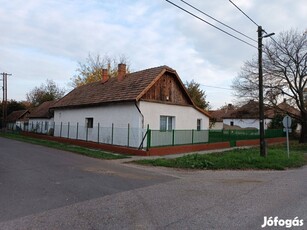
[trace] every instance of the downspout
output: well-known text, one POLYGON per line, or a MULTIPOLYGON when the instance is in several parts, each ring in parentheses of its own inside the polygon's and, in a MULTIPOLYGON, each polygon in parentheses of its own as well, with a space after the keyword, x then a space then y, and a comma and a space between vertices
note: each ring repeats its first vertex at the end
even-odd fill
POLYGON ((142 129, 144 129, 144 116, 141 111, 137 104, 137 101, 135 101, 135 105, 142 118, 142 129))
MULTIPOLYGON (((143 147, 143 142, 145 139, 146 134, 148 133, 146 132, 145 137, 144 135, 143 131, 144 127, 144 116, 141 111, 137 103, 137 101, 135 101, 135 105, 140 114, 142 118, 142 122, 141 133, 142 139, 141 143, 139 147, 139 149, 142 149, 143 147)), ((148 146, 147 147, 148 149, 148 146)))

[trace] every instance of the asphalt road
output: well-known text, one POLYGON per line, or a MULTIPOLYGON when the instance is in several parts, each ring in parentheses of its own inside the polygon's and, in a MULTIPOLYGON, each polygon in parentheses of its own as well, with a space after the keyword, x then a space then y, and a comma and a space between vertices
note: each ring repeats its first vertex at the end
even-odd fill
POLYGON ((297 218, 303 221, 304 225, 300 227, 294 227, 290 229, 307 229, 307 167, 293 170, 281 171, 195 171, 177 170, 162 168, 150 168, 123 164, 119 161, 102 161, 60 151, 4 139, 0 139, 0 229, 131 229, 289 229, 285 227, 269 227, 261 228, 265 216, 287 220, 297 218))
POLYGON ((171 177, 132 168, 123 165, 113 164, 109 161, 98 160, 67 152, 25 143, 7 139, 0 138, 0 221, 5 221, 28 215, 77 203, 79 202, 117 193, 171 180, 171 177))

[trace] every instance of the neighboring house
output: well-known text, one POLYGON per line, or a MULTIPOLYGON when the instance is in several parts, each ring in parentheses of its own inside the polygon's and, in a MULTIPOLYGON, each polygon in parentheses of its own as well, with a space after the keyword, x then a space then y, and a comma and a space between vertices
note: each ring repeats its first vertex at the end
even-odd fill
MULTIPOLYGON (((157 130, 164 132, 174 130, 184 130, 188 129, 201 130, 209 129, 209 114, 194 105, 176 71, 167 66, 162 66, 148 69, 132 73, 126 73, 126 65, 118 64, 118 77, 109 79, 107 70, 103 70, 102 80, 98 82, 92 83, 76 88, 69 93, 52 106, 54 113, 55 131, 54 136, 61 136, 66 135, 76 138, 86 139, 97 141, 97 129, 94 127, 104 127, 108 128, 112 127, 112 137, 109 130, 106 135, 106 129, 99 131, 98 137, 102 143, 111 143, 110 139, 119 132, 123 135, 128 131, 128 135, 133 136, 133 142, 128 145, 137 147, 141 142, 148 127, 153 130, 157 130)), ((114 144, 125 145, 125 141, 111 142, 114 144)))
POLYGON ((30 113, 30 111, 28 110, 17 110, 19 111, 14 111, 8 115, 7 120, 7 128, 13 130, 25 130, 28 124, 29 119, 28 117, 30 113))
POLYGON ((226 127, 223 126, 225 126, 223 122, 223 117, 227 117, 228 116, 233 112, 235 111, 235 107, 231 104, 227 104, 229 105, 223 107, 223 108, 216 110, 209 111, 210 115, 211 115, 210 124, 210 129, 213 130, 222 130, 226 127))
POLYGON ((52 132, 53 126, 54 126, 53 111, 50 111, 50 107, 54 105, 57 101, 46 101, 34 109, 28 117, 29 119, 29 131, 32 131, 46 134, 52 132))
MULTIPOLYGON (((252 100, 251 99, 248 103, 240 107, 231 113, 226 115, 227 116, 223 116, 223 123, 231 129, 231 127, 235 126, 239 128, 246 129, 259 129, 259 102, 252 100)), ((267 108, 265 108, 264 115, 265 115, 264 120, 264 127, 266 130, 273 117, 272 111, 267 108)))

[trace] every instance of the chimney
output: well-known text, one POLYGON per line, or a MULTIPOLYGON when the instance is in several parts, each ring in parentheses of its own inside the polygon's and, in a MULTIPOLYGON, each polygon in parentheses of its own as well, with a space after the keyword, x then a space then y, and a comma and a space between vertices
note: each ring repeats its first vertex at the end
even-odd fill
POLYGON ((108 74, 108 70, 106 69, 102 69, 102 83, 103 83, 107 82, 109 78, 108 74))
POLYGON ((126 74, 126 64, 121 63, 119 64, 118 65, 118 81, 122 81, 124 78, 126 74))

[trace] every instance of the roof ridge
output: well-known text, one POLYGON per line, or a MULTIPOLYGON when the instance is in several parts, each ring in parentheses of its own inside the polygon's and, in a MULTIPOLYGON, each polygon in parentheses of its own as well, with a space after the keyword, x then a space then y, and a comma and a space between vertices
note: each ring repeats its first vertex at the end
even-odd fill
POLYGON ((175 70, 166 65, 160 65, 162 66, 151 67, 146 69, 140 70, 133 72, 125 74, 128 75, 138 73, 152 70, 157 69, 161 69, 159 68, 164 69, 165 69, 173 71, 175 71, 175 70))

